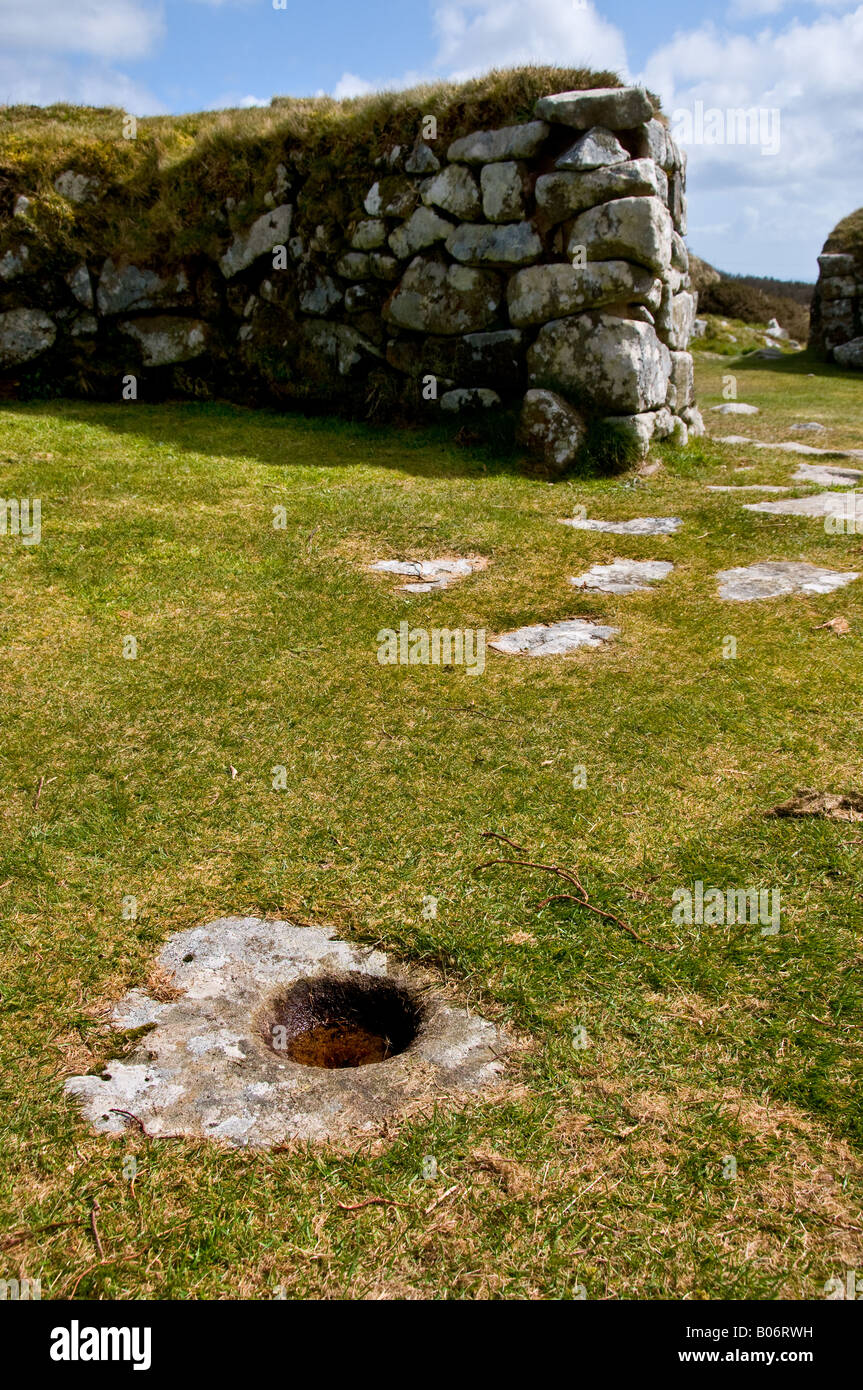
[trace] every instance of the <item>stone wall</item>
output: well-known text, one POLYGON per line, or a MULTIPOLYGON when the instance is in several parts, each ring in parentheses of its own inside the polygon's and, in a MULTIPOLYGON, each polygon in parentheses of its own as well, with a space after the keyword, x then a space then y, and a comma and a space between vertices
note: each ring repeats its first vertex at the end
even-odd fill
POLYGON ((863 369, 863 248, 856 247, 853 251, 838 249, 848 243, 848 238, 841 236, 842 229, 853 220, 847 219, 829 237, 819 258, 819 277, 813 297, 809 345, 826 354, 840 365, 863 369))
MULTIPOLYGON (((465 135, 438 149, 433 130, 418 127, 413 143, 370 150, 364 186, 335 185, 337 215, 318 223, 310 169, 287 152, 260 204, 232 195, 212 214, 215 241, 211 255, 184 256, 171 244, 146 260, 122 254, 96 217, 84 257, 59 249, 48 263, 28 241, 29 191, 17 190, 13 216, 0 225, 0 383, 6 394, 39 391, 146 400, 174 393, 347 411, 380 419, 442 418, 459 427, 466 412, 496 412, 516 426, 521 444, 554 472, 564 471, 583 448, 644 454, 652 437, 685 440, 703 427, 694 403, 692 359, 687 351, 698 301, 689 287, 686 229, 685 160, 644 90, 605 87, 540 98, 530 121, 465 135)), ((70 168, 53 179, 54 193, 84 218, 101 199, 98 180, 70 168)))

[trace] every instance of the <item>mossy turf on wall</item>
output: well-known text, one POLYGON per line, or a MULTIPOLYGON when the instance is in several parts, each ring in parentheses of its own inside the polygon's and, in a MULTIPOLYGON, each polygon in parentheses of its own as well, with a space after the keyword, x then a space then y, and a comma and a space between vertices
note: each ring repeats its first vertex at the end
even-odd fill
POLYGON ((269 108, 134 120, 118 109, 14 107, 0 111, 0 389, 6 396, 89 395, 104 399, 214 398, 332 410, 369 419, 426 420, 435 413, 496 417, 510 434, 521 411, 520 438, 554 473, 569 467, 591 438, 611 437, 591 425, 608 418, 630 451, 643 452, 656 429, 661 437, 696 426, 687 343, 696 306, 686 278, 684 164, 649 92, 623 87, 613 74, 550 68, 496 72, 463 85, 441 84, 352 100, 274 98, 269 108))

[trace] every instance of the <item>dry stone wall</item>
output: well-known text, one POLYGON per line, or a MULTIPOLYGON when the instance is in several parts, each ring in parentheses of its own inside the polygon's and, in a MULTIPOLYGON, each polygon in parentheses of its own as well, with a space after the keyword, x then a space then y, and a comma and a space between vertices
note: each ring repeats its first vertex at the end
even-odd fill
MULTIPOLYGON (((316 225, 308 169, 287 157, 258 210, 229 197, 218 216, 218 250, 186 259, 168 247, 155 263, 137 263, 103 241, 73 263, 35 270, 26 233, 28 198, 23 190, 0 240, 0 371, 9 389, 77 390, 145 399, 170 392, 346 410, 391 419, 440 417, 457 423, 466 412, 498 412, 516 424, 521 445, 557 474, 571 465, 587 441, 622 439, 632 451, 645 453, 652 437, 682 441, 703 428, 693 395, 692 359, 687 350, 698 303, 687 274, 685 159, 641 88, 608 88, 548 95, 537 102, 533 119, 499 129, 475 131, 438 149, 433 135, 420 130, 414 143, 371 153, 365 191, 339 189, 339 216, 316 225)), ((93 181, 71 168, 53 184, 61 197, 86 208, 100 197, 93 181)))
POLYGON ((811 314, 810 345, 830 356, 839 365, 863 370, 863 255, 858 248, 855 252, 837 251, 834 245, 835 232, 825 244, 824 250, 819 257, 819 277, 814 293, 811 314))

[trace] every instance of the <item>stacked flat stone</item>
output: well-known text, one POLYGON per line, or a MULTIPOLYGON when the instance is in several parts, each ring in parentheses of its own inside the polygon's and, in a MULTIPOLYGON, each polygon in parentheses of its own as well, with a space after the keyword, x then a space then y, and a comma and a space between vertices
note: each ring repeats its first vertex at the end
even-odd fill
POLYGON ((455 421, 464 409, 517 409, 520 440, 553 474, 565 471, 583 446, 590 424, 601 419, 646 454, 651 437, 685 440, 703 428, 693 397, 693 364, 688 348, 698 302, 689 282, 686 246, 685 160, 643 89, 630 87, 560 93, 541 98, 530 121, 460 137, 438 153, 421 139, 372 158, 377 176, 339 227, 310 226, 302 175, 281 165, 265 211, 238 226, 232 198, 225 202, 233 229, 212 265, 140 267, 106 254, 70 267, 59 282, 62 308, 28 298, 27 246, 11 244, 0 257, 0 367, 13 370, 48 351, 60 371, 76 363, 74 339, 84 338, 90 361, 116 364, 118 343, 128 345, 127 371, 157 372, 195 359, 194 375, 226 392, 259 379, 281 400, 280 381, 299 382, 311 400, 319 386, 349 402, 363 399, 369 376, 389 378, 394 412, 410 400, 455 421), (277 269, 272 255, 281 247, 284 264, 277 269), (23 301, 13 297, 18 283, 26 287, 23 301))
POLYGON ((863 260, 853 254, 830 250, 832 238, 828 238, 823 253, 818 257, 819 277, 814 293, 811 312, 809 345, 826 354, 842 366, 863 369, 863 260))

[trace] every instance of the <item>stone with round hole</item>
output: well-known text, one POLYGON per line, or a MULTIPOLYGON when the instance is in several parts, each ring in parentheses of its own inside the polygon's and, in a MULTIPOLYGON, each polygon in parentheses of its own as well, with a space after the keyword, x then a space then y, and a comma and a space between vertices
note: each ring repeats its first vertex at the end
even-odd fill
POLYGON ((379 949, 345 942, 327 928, 299 927, 285 921, 233 917, 221 919, 171 936, 159 955, 162 998, 134 989, 114 1009, 112 1023, 118 1031, 143 1030, 132 1054, 109 1062, 100 1075, 69 1077, 65 1086, 95 1130, 118 1136, 131 1126, 149 1135, 219 1140, 237 1146, 266 1147, 292 1140, 348 1142, 381 1133, 393 1118, 408 1113, 425 1099, 461 1105, 472 1093, 503 1087, 505 1058, 513 1043, 500 1028, 453 1001, 434 974, 393 965, 379 949))

